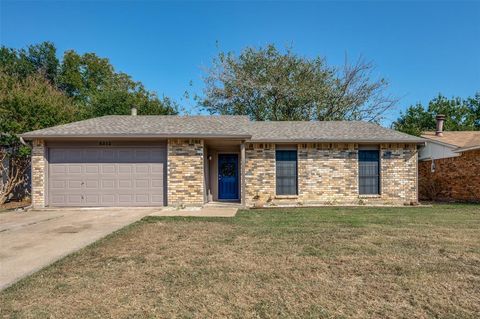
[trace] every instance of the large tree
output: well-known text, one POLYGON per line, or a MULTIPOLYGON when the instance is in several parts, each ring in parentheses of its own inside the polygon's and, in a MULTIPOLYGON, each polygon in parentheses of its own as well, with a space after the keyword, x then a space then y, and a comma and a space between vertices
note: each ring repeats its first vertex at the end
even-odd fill
POLYGON ((83 118, 106 115, 119 114, 129 114, 131 107, 136 106, 140 114, 156 115, 161 114, 177 114, 177 105, 168 98, 160 98, 153 92, 146 89, 141 82, 135 81, 129 75, 122 72, 117 72, 108 59, 99 57, 93 53, 86 53, 82 55, 72 50, 66 51, 60 61, 57 57, 55 45, 50 42, 46 42, 29 46, 25 49, 15 49, 4 47, 0 47, 0 68, 6 73, 19 79, 23 79, 34 74, 39 74, 55 87, 69 97, 73 98, 75 104, 82 108, 82 113, 83 118))
POLYGON ((160 99, 155 93, 147 90, 141 82, 134 81, 129 75, 121 72, 116 72, 108 60, 91 53, 80 55, 73 51, 67 51, 64 56, 60 69, 58 79, 58 84, 60 88, 79 103, 85 106, 89 117, 117 114, 129 114, 132 106, 136 106, 140 115, 153 115, 176 114, 177 110, 176 104, 167 98, 160 99))
POLYGON ((273 44, 263 48, 246 48, 238 55, 222 52, 214 59, 211 67, 206 70, 204 96, 198 98, 200 106, 211 113, 248 115, 255 120, 361 120, 376 121, 380 119, 383 113, 394 105, 395 100, 384 94, 388 84, 384 79, 374 80, 370 77, 374 66, 361 59, 354 64, 346 64, 340 68, 327 65, 325 59, 321 57, 310 59, 296 55, 289 49, 284 52, 279 51, 273 44))
POLYGON ((0 204, 4 203, 15 188, 26 182, 26 172, 29 166, 30 148, 21 143, 17 134, 50 126, 71 122, 80 117, 79 107, 75 105, 73 100, 61 92, 40 74, 34 74, 21 78, 0 70, 0 204))
POLYGON ((450 99, 440 94, 429 102, 426 107, 421 104, 412 105, 403 113, 400 116, 391 126, 395 129, 410 134, 419 136, 424 131, 428 131, 435 130, 436 126, 436 120, 435 118, 437 114, 442 114, 446 116, 444 127, 449 131, 476 130, 480 130, 480 91, 473 97, 464 98, 456 97, 450 99))
POLYGON ((33 74, 38 73, 42 74, 50 83, 55 84, 59 66, 59 61, 56 55, 56 49, 53 43, 49 42, 44 42, 39 44, 29 46, 25 49, 18 49, 8 48, 4 46, 0 47, 0 66, 3 72, 19 78, 24 78, 33 74))

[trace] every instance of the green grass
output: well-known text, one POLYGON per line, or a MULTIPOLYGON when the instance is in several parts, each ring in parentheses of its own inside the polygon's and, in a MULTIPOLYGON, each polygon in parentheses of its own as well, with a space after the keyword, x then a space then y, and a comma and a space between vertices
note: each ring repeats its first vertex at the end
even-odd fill
POLYGON ((145 318, 161 317, 304 318, 334 318, 350 317, 405 318, 420 317, 443 318, 477 318, 480 311, 480 205, 438 205, 432 207, 372 208, 367 207, 275 209, 240 211, 235 218, 148 217, 115 233, 35 274, 0 293, 0 317, 23 318, 134 317, 145 318))

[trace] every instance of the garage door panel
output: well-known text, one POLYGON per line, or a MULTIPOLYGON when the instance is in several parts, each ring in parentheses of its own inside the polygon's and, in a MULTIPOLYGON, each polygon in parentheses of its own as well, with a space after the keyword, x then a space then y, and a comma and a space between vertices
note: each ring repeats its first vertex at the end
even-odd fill
POLYGON ((102 179, 101 182, 101 188, 104 189, 108 189, 115 188, 115 184, 116 184, 114 179, 102 179))
POLYGON ((151 173, 163 173, 164 169, 164 168, 163 164, 151 164, 151 173))
POLYGON ((137 148, 81 149, 77 150, 54 148, 49 150, 49 204, 55 206, 160 206, 165 204, 164 193, 165 178, 164 173, 166 158, 166 147, 159 148, 137 148), (75 162, 72 157, 76 157, 75 162))
POLYGON ((97 206, 100 205, 100 196, 97 194, 87 194, 83 197, 85 197, 85 201, 86 205, 93 205, 97 206))
POLYGON ((151 195, 151 199, 152 203, 158 204, 162 204, 164 203, 163 192, 161 195, 157 194, 153 194, 151 195))
POLYGON ((149 164, 138 164, 134 167, 136 175, 137 174, 147 174, 151 171, 150 170, 149 164))
POLYGON ((135 179, 134 184, 135 184, 135 188, 142 188, 146 189, 150 188, 150 180, 148 179, 135 179))
POLYGON ((51 183, 51 188, 54 189, 65 189, 66 187, 67 181, 63 180, 52 180, 51 183))
POLYGON ((152 181, 151 186, 151 188, 158 192, 161 192, 159 191, 163 190, 163 181, 152 181))
POLYGON ((164 182, 163 178, 159 177, 152 177, 151 180, 151 187, 154 188, 163 188, 164 184, 164 182))
POLYGON ((67 168, 67 173, 70 174, 82 174, 83 170, 82 172, 83 165, 81 164, 70 164, 67 168))
POLYGON ((132 203, 134 198, 134 195, 130 193, 121 193, 118 195, 118 199, 119 203, 132 203))
POLYGON ((53 174, 63 174, 67 173, 68 166, 65 164, 58 164, 56 165, 51 167, 50 173, 51 172, 53 174))
POLYGON ((101 204, 104 206, 114 206, 116 202, 115 198, 117 197, 113 194, 101 194, 101 204))
POLYGON ((114 164, 101 164, 101 173, 104 174, 112 174, 116 173, 116 168, 114 164))
POLYGON ((131 164, 119 164, 118 167, 118 171, 121 175, 122 173, 126 174, 131 174, 133 171, 133 165, 131 164))
POLYGON ((82 180, 75 180, 71 179, 73 180, 68 180, 67 185, 68 188, 71 189, 78 189, 82 188, 83 184, 82 180))
POLYGON ((64 194, 55 194, 50 196, 50 203, 54 205, 65 205, 66 201, 66 195, 64 194))
POLYGON ((81 205, 83 202, 83 196, 80 194, 67 194, 66 197, 66 204, 68 205, 72 204, 73 206, 74 204, 81 205))
POLYGON ((88 189, 98 189, 100 188, 99 181, 97 180, 86 180, 85 183, 85 188, 88 189))
POLYGON ((85 167, 85 173, 88 174, 98 174, 100 172, 99 165, 97 164, 86 164, 85 167))
POLYGON ((119 187, 120 189, 125 188, 129 189, 132 188, 133 185, 132 180, 128 179, 130 180, 120 179, 118 182, 119 187))
POLYGON ((149 195, 147 194, 136 194, 135 197, 135 202, 138 203, 148 203, 149 201, 149 195))

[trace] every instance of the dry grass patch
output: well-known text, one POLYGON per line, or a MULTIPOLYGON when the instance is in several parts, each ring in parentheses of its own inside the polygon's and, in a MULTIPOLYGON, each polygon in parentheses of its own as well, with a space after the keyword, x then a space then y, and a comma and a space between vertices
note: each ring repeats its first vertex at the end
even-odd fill
POLYGON ((169 317, 298 318, 362 317, 395 318, 429 317, 476 318, 480 312, 480 207, 466 205, 426 208, 328 208, 243 211, 233 219, 147 218, 47 268, 1 293, 1 316, 15 318, 142 317, 169 317))

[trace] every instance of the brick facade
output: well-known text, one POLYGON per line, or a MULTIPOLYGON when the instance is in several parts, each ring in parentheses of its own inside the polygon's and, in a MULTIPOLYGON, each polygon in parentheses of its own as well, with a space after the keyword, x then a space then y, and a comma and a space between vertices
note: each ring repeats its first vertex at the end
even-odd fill
POLYGON ((168 196, 167 200, 169 206, 190 205, 202 205, 204 202, 204 141, 191 139, 170 139, 168 142, 168 173, 167 190, 168 196))
POLYGON ((381 181, 382 199, 393 202, 398 202, 402 201, 406 203, 418 201, 418 151, 415 144, 380 144, 381 154, 381 181))
POLYGON ((245 166, 245 198, 247 206, 251 206, 255 203, 265 203, 271 201, 275 192, 275 144, 253 143, 246 143, 245 158, 246 159, 245 166))
MULTIPOLYGON (((358 144, 324 143, 309 143, 296 145, 298 152, 298 196, 276 196, 275 150, 276 146, 272 143, 246 143, 245 145, 245 174, 244 178, 245 202, 247 206, 279 205, 283 204, 294 205, 324 204, 331 205, 354 204, 403 204, 417 201, 417 150, 415 144, 380 144, 381 194, 377 196, 358 196, 358 144)), ((167 201, 169 206, 190 205, 202 205, 205 200, 205 152, 204 141, 199 139, 169 139, 167 149, 168 154, 167 201)), ((40 208, 46 206, 45 192, 47 165, 45 142, 36 139, 33 143, 32 158, 32 200, 34 206, 40 208)), ((472 171, 477 179, 471 177, 467 178, 478 185, 479 170, 478 151, 476 157, 472 157, 460 167, 460 171, 472 171)), ((458 179, 467 180, 462 174, 458 179)))
POLYGON ((462 201, 475 202, 480 202, 480 150, 463 152, 461 156, 434 160, 435 169, 432 173, 432 161, 423 161, 419 163, 419 182, 420 198, 426 200, 462 201))
POLYGON ((381 190, 379 196, 358 196, 358 144, 324 143, 316 143, 298 144, 298 196, 275 196, 275 144, 247 143, 246 154, 246 202, 248 206, 278 205, 285 204, 297 205, 320 204, 403 204, 417 201, 417 150, 415 144, 380 144, 381 190))
POLYGON ((34 208, 41 208, 45 207, 45 192, 47 164, 46 157, 46 151, 45 144, 43 140, 33 140, 32 159, 31 179, 32 185, 32 204, 34 208))
POLYGON ((355 144, 336 144, 308 143, 308 144, 298 144, 298 201, 305 204, 310 203, 352 203, 358 200, 358 146, 355 144))

